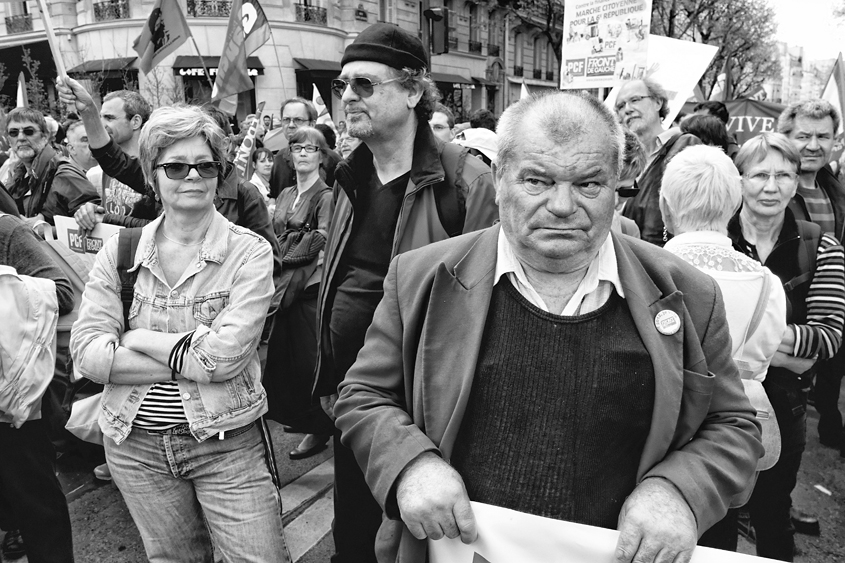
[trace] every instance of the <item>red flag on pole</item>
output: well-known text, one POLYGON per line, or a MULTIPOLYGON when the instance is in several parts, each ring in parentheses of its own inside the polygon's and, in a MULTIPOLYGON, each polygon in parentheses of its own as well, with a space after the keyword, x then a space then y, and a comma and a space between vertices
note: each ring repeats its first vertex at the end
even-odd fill
MULTIPOLYGON (((845 110, 845 63, 843 63, 841 51, 837 58, 827 83, 822 94, 822 98, 826 100, 836 107, 842 116, 842 111, 845 110)), ((840 132, 842 129, 842 124, 840 119, 840 132)))
POLYGON ((139 67, 146 75, 167 56, 172 53, 187 40, 190 35, 190 31, 184 15, 179 7, 177 0, 156 0, 152 11, 146 24, 141 33, 134 41, 133 48, 138 54, 140 60, 139 67))
POLYGON ((249 90, 254 87, 248 73, 246 58, 262 45, 269 40, 271 31, 267 18, 257 0, 234 0, 232 6, 225 42, 225 46, 219 64, 212 95, 212 101, 218 101, 223 98, 249 90))

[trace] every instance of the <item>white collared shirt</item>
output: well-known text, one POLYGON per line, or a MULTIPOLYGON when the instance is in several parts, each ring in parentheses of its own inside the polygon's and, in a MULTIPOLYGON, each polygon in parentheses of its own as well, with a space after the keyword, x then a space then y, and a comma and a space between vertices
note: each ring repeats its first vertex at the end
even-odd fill
MULTIPOLYGON (((625 298, 619 276, 615 250, 609 233, 597 255, 588 268, 587 272, 562 312, 556 314, 563 316, 572 316, 584 314, 594 311, 607 302, 614 286, 618 295, 625 298)), ((551 313, 542 298, 529 281, 505 234, 504 230, 500 229, 498 240, 497 257, 494 281, 494 285, 498 283, 502 275, 507 274, 510 282, 529 302, 546 312, 551 313)))

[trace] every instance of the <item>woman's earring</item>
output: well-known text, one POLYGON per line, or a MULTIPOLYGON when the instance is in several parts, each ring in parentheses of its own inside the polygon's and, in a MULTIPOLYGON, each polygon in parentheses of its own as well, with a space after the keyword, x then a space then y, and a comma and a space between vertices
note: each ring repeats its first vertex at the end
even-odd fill
POLYGON ((664 225, 663 230, 663 234, 662 238, 663 242, 667 242, 668 240, 668 233, 666 228, 664 225))

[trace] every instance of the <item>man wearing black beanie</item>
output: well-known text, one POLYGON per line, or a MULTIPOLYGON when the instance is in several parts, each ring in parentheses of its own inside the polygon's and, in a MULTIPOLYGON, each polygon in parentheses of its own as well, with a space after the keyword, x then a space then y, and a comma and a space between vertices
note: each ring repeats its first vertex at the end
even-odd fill
MULTIPOLYGON (((381 23, 366 28, 344 52, 340 77, 332 82, 333 93, 342 100, 349 134, 364 141, 335 171, 338 198, 328 236, 318 306, 319 362, 314 390, 331 416, 338 385, 354 363, 383 292, 382 286, 390 262, 397 254, 454 236, 491 226, 498 218, 490 169, 476 158, 463 159, 460 146, 436 140, 428 124, 439 96, 429 74, 428 53, 417 36, 391 24, 381 23)), ((339 432, 334 438, 335 480, 334 563, 367 563, 376 561, 374 542, 382 520, 382 508, 374 499, 351 450, 341 444, 339 432)))

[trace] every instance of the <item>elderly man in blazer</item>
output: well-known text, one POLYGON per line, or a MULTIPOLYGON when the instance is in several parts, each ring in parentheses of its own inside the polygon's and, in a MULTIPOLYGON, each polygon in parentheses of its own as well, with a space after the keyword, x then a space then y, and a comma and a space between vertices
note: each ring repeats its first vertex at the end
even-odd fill
POLYGON ((558 93, 513 104, 500 119, 498 165, 494 170, 501 225, 401 254, 392 263, 385 281, 385 293, 356 362, 341 385, 335 412, 344 444, 352 448, 386 517, 375 546, 380 561, 425 562, 425 538, 460 537, 469 544, 477 535, 469 499, 542 516, 619 529, 617 561, 688 561, 699 535, 720 519, 751 477, 762 451, 759 429, 730 355, 730 338, 721 296, 713 280, 659 249, 631 238, 609 234, 623 137, 613 115, 594 98, 558 93))

